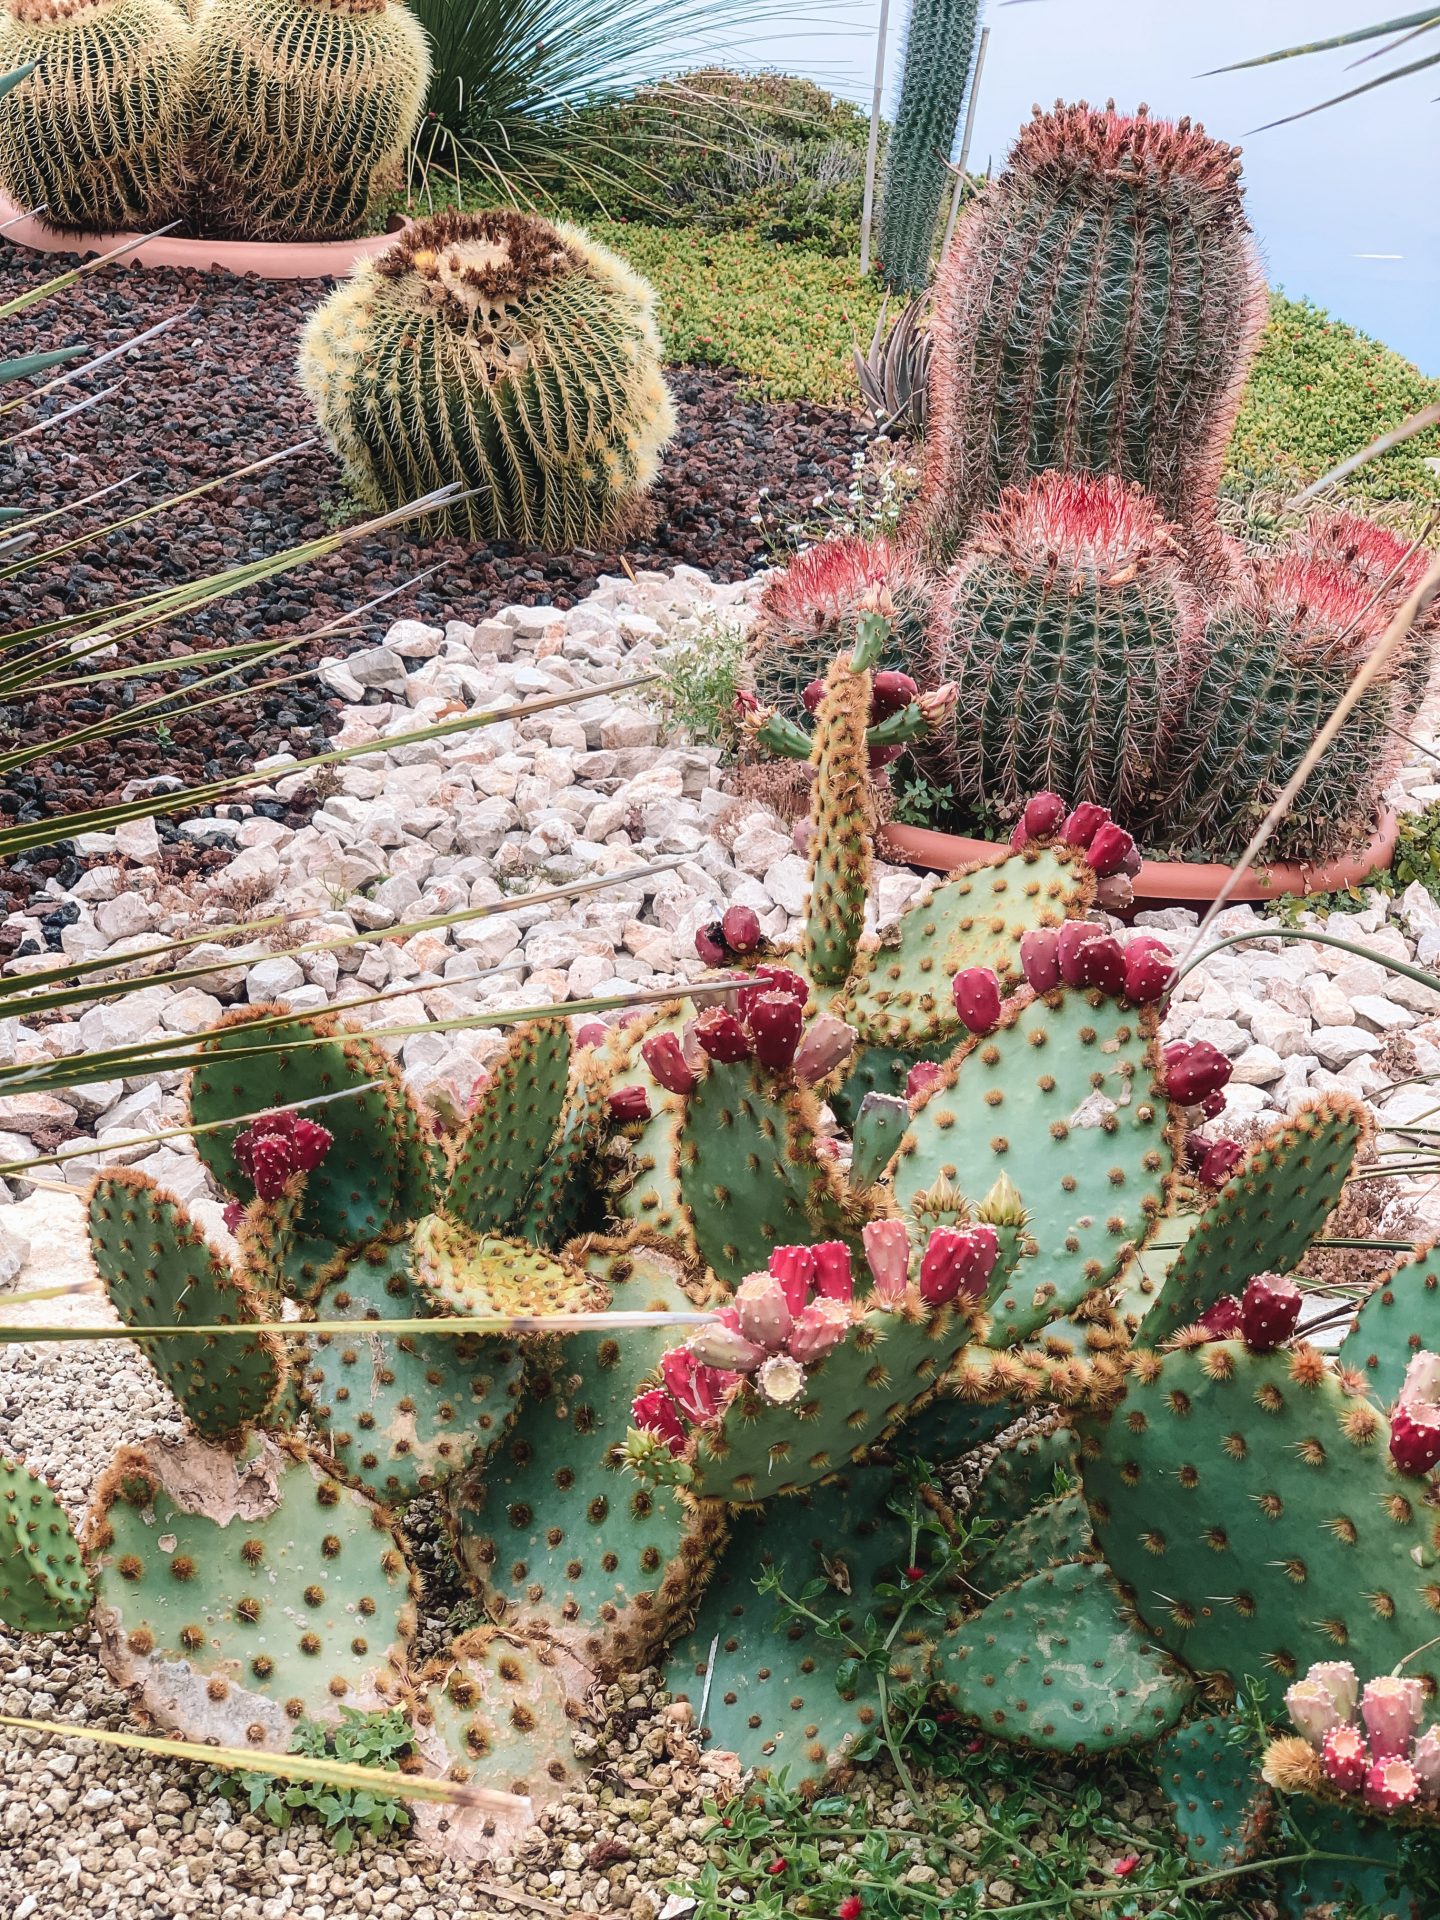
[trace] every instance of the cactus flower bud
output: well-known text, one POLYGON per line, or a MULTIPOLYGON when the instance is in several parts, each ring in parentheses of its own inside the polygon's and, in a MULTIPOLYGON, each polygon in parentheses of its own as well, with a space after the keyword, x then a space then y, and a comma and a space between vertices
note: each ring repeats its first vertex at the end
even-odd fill
POLYGON ((731 957, 724 942, 722 927, 720 921, 716 920, 697 929, 694 938, 696 953, 705 966, 712 969, 723 967, 731 957))
POLYGON ((333 1142, 333 1136, 329 1130, 302 1115, 295 1119, 290 1138, 291 1150, 297 1169, 304 1172, 312 1171, 320 1165, 333 1142))
POLYGON ((1412 1742, 1420 1727, 1424 1708, 1424 1692, 1420 1681, 1414 1677, 1391 1675, 1374 1678, 1367 1683, 1360 1697, 1360 1713, 1368 1735, 1372 1756, 1377 1760, 1408 1756, 1412 1742))
POLYGON ((919 692, 918 684, 907 674, 892 670, 879 670, 872 675, 870 724, 877 724, 910 705, 916 700, 919 692))
POLYGON ((1241 1298, 1240 1315, 1240 1331, 1246 1346, 1251 1352, 1261 1353, 1273 1351, 1292 1335, 1298 1322, 1303 1304, 1303 1296, 1293 1280, 1273 1274, 1262 1274, 1250 1279, 1241 1298))
POLYGON ((1383 1812, 1391 1812, 1411 1804, 1419 1798, 1419 1780, 1409 1761, 1401 1757, 1376 1759, 1369 1769, 1364 1783, 1364 1797, 1367 1804, 1383 1812))
POLYGON ((1423 1732, 1415 1743, 1410 1759, 1418 1779, 1422 1799, 1433 1804, 1440 1796, 1440 1725, 1432 1725, 1423 1732))
POLYGON ((1222 1138, 1210 1141, 1199 1140, 1198 1159, 1194 1169, 1200 1184, 1216 1189, 1223 1186, 1246 1157, 1246 1150, 1239 1142, 1222 1138))
POLYGON ((921 1264, 919 1288, 921 1301, 927 1306, 936 1307, 957 1299, 964 1305, 972 1305, 983 1297, 998 1256, 998 1239, 989 1226, 976 1226, 963 1230, 937 1228, 931 1233, 921 1264))
POLYGON ((853 1267, 849 1247, 842 1242, 834 1241, 814 1245, 811 1249, 815 1264, 814 1293, 816 1298, 834 1300, 847 1303, 852 1300, 854 1293, 853 1267))
POLYGON ((1073 988, 1087 985, 1083 959, 1083 947, 1103 935, 1103 929, 1093 922, 1084 920, 1067 920, 1057 932, 1057 960, 1062 981, 1073 988))
POLYGON ((906 1099, 913 1104, 924 1097, 945 1079, 945 1070, 938 1062, 920 1061, 911 1067, 906 1080, 906 1099))
POLYGON ((803 1365, 812 1365, 826 1355, 844 1339, 851 1326, 850 1310, 845 1303, 836 1298, 820 1298, 811 1303, 793 1323, 787 1342, 788 1354, 803 1365))
POLYGON ((1363 1787, 1370 1765, 1370 1755, 1364 1738, 1357 1728, 1343 1723, 1324 1735, 1321 1751, 1322 1769, 1327 1780, 1341 1793, 1356 1793, 1363 1787))
POLYGON ((648 1095, 644 1087, 636 1084, 615 1089, 609 1096, 608 1103, 612 1117, 620 1123, 643 1122, 651 1119, 651 1111, 648 1095))
POLYGON ((1344 1723, 1331 1693, 1324 1685, 1307 1677, 1293 1684, 1285 1693, 1285 1705, 1296 1728, 1318 1751, 1327 1733, 1344 1723))
POLYGON ((798 1315, 806 1304, 815 1276, 814 1250, 808 1246, 787 1246, 773 1248, 768 1261, 769 1273, 781 1284, 792 1317, 798 1315))
POLYGON ((790 995, 780 992, 764 992, 753 998, 746 1009, 755 1056, 761 1065, 771 1071, 784 1071, 792 1065, 799 1044, 804 1022, 804 1007, 790 995))
POLYGON ((1061 830, 1061 837, 1066 844, 1084 848, 1088 848, 1099 830, 1111 820, 1108 809, 1095 803, 1083 802, 1074 808, 1064 821, 1061 830))
POLYGON ((700 1328, 687 1344, 702 1363, 710 1367, 737 1374, 753 1373, 766 1358, 766 1349, 745 1337, 736 1327, 719 1321, 700 1328))
POLYGON ((1124 951, 1116 938, 1106 933, 1083 943, 1079 950, 1078 963, 1085 986, 1098 989, 1113 997, 1118 997, 1125 992, 1126 970, 1124 951))
POLYGON ((801 1043, 792 1063, 795 1076, 809 1084, 816 1084, 847 1062, 854 1050, 858 1037, 856 1030, 834 1015, 822 1014, 812 1022, 801 1043))
POLYGON ((927 731, 931 734, 937 733, 940 728, 948 724, 958 706, 959 688, 957 682, 947 682, 919 693, 915 701, 926 724, 927 731))
POLYGON ((735 904, 726 910, 721 921, 723 937, 731 953, 742 956, 753 951, 760 944, 762 933, 759 917, 751 907, 735 904))
POLYGON ((1411 1359, 1391 1417, 1390 1453, 1400 1472, 1416 1476, 1426 1473, 1440 1461, 1440 1356, 1422 1350, 1411 1359))
POLYGON ((1124 871, 1127 862, 1135 850, 1135 843, 1132 836, 1115 822, 1109 820, 1100 825, 1089 841, 1086 850, 1088 860, 1096 874, 1102 878, 1124 871))
POLYGON ((762 1395, 773 1404, 792 1404, 804 1391, 806 1375, 803 1366, 788 1354, 776 1354, 770 1356, 763 1364, 756 1376, 762 1395))
POLYGON ((971 1032, 980 1035, 989 1034, 999 1025, 1002 997, 998 978, 991 968, 973 967, 958 972, 952 980, 952 993, 955 1007, 960 1019, 971 1032))
POLYGON ((712 1420, 724 1405, 730 1383, 718 1367, 709 1367, 688 1347, 672 1347, 660 1362, 660 1375, 671 1398, 683 1414, 696 1421, 712 1420))
POLYGON ((1059 986, 1061 981, 1057 931, 1051 928, 1029 929, 1021 938, 1019 951, 1021 966, 1028 984, 1038 993, 1046 993, 1059 986))
POLYGON ((641 1056, 651 1075, 665 1091, 678 1095, 688 1095, 697 1084, 697 1076, 686 1061, 680 1039, 672 1030, 650 1034, 641 1045, 641 1056))
POLYGON ((784 1343, 796 1310, 790 1305, 785 1287, 770 1273, 754 1273, 742 1280, 735 1293, 733 1305, 741 1335, 769 1351, 778 1350, 784 1343))
POLYGON ((686 1440, 685 1429, 677 1408, 667 1393, 659 1389, 652 1389, 638 1396, 632 1403, 631 1416, 637 1428, 644 1432, 652 1433, 667 1443, 672 1456, 683 1452, 686 1440))
POLYGON ((751 1042, 735 1016, 717 1006, 699 1016, 693 1024, 694 1038, 711 1059, 723 1063, 735 1063, 751 1057, 751 1042))
POLYGON ((1312 1664, 1305 1677, 1309 1680, 1325 1687, 1330 1694, 1342 1722, 1351 1724, 1355 1717, 1359 1695, 1359 1679, 1354 1667, 1349 1661, 1332 1661, 1312 1664))
POLYGON ((610 1030, 604 1022, 597 1020, 590 1020, 581 1024, 575 1034, 575 1045, 582 1047, 595 1047, 605 1044, 610 1030))
POLYGON ((866 1258, 874 1283, 874 1296, 883 1307, 894 1309, 904 1303, 907 1291, 910 1257, 909 1234, 903 1221, 892 1219, 880 1219, 868 1223, 861 1232, 866 1258))
POLYGON ((1128 943, 1124 951, 1124 996, 1136 1004, 1145 1004, 1160 999, 1172 984, 1174 973, 1174 955, 1164 943, 1150 936, 1144 936, 1128 943))
POLYGON ((1229 1059, 1210 1042, 1201 1040, 1196 1042, 1174 1041, 1164 1047, 1164 1089, 1167 1096, 1183 1106, 1202 1104, 1223 1091, 1230 1079, 1233 1070, 1229 1059))
POLYGON ((1226 1340, 1238 1337, 1241 1332, 1241 1300, 1232 1293, 1222 1296, 1207 1309, 1197 1324, 1214 1340, 1226 1340))

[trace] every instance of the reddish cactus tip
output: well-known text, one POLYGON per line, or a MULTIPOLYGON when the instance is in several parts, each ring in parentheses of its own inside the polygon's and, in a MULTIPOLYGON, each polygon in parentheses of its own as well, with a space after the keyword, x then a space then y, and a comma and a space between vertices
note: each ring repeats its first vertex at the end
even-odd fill
POLYGON ((1087 850, 1101 828, 1111 821, 1108 809, 1095 803, 1083 802, 1076 806, 1067 817, 1061 826, 1061 838, 1067 844, 1087 850))
POLYGON ((1103 878, 1127 872, 1136 855, 1136 843, 1129 833, 1112 820, 1106 820, 1095 831, 1086 846, 1087 859, 1098 877, 1103 878))

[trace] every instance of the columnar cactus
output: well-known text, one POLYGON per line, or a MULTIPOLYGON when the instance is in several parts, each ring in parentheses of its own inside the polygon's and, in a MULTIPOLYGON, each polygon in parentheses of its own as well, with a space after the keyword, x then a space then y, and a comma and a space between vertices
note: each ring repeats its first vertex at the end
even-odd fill
POLYGON ((939 212, 950 176, 947 168, 973 70, 980 13, 979 0, 912 0, 906 35, 900 96, 888 140, 879 212, 878 259, 887 287, 908 295, 920 291, 928 282, 939 212))
POLYGON ((1238 152, 1185 121, 1173 124, 1080 105, 1039 112, 1021 132, 1005 170, 970 211, 943 263, 937 286, 925 483, 914 526, 932 557, 953 562, 979 516, 1008 487, 1050 468, 1107 473, 1147 488, 1162 519, 1179 526, 1199 577, 1219 579, 1228 566, 1212 517, 1223 457, 1264 313, 1263 283, 1243 209, 1238 152))
POLYGON ((661 368, 652 289, 619 258, 575 229, 506 209, 474 214, 448 212, 415 224, 375 261, 365 263, 311 318, 302 341, 299 376, 330 439, 367 500, 394 507, 447 483, 463 482, 466 495, 444 516, 451 529, 474 538, 504 539, 555 549, 613 546, 634 526, 675 421, 661 368))
POLYGON ((185 195, 189 121, 188 70, 191 53, 191 31, 182 11, 165 0, 8 0, 0 16, 0 72, 35 64, 35 72, 8 91, 0 105, 0 186, 21 212, 41 209, 40 218, 55 229, 95 232, 150 228, 173 217, 185 195))
POLYGON ((381 201, 403 184, 406 156, 420 119, 430 71, 428 44, 420 24, 400 0, 208 0, 196 18, 191 95, 194 120, 194 159, 207 231, 259 239, 326 240, 361 233, 381 201))

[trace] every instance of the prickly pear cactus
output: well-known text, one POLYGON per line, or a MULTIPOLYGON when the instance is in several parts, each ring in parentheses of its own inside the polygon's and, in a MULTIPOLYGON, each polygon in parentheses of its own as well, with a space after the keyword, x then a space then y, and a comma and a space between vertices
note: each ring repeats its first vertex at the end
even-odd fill
POLYGON ((805 974, 821 986, 836 986, 848 977, 862 933, 873 868, 872 822, 865 736, 871 712, 871 675, 842 654, 831 664, 818 717, 813 752, 816 774, 811 803, 812 844, 804 951, 805 974))
POLYGON ((567 1022, 554 1020, 530 1023, 517 1032, 494 1067, 457 1146, 446 1196, 447 1210, 479 1233, 506 1233, 519 1221, 545 1168, 565 1110, 571 1063, 571 1037, 567 1022))
POLYGON ((1158 1744, 1153 1755, 1159 1786, 1170 1803, 1172 1816, 1188 1855, 1198 1868, 1223 1869, 1249 1860, 1261 1845, 1273 1817, 1273 1797, 1257 1771, 1254 1753, 1244 1740, 1236 1740, 1237 1724, 1232 1716, 1221 1715, 1189 1721, 1158 1744))
POLYGON ((1421 1350, 1440 1351, 1440 1262, 1433 1247, 1423 1247, 1383 1278, 1365 1300, 1337 1355, 1340 1365, 1363 1372, 1368 1389, 1384 1406, 1391 1405, 1399 1393, 1409 1361, 1421 1350))
POLYGON ((83 1622, 91 1602, 90 1584, 67 1515, 50 1486, 18 1461, 0 1455, 0 1622, 14 1632, 56 1632, 83 1622))

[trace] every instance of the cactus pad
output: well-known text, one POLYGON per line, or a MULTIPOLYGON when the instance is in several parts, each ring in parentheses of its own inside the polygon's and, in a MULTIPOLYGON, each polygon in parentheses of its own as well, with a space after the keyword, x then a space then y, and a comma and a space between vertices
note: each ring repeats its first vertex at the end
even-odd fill
POLYGON ((580 1272, 573 1264, 519 1241, 478 1234, 436 1214, 418 1223, 411 1234, 416 1276, 433 1303, 456 1318, 498 1314, 527 1316, 602 1309, 606 1301, 603 1287, 580 1272))
POLYGON ((844 1000, 845 1016, 860 1030, 865 1043, 921 1052, 963 1036, 950 992, 955 973, 976 966, 992 968, 1007 989, 1025 984, 1019 956, 1020 937, 1035 927, 1059 926, 1067 917, 1083 916, 1094 897, 1094 875, 1082 853, 1066 847, 1032 845, 1016 853, 1008 851, 929 888, 879 944, 863 950, 844 1000))
POLYGON ((991 1303, 993 1344, 1013 1344, 1047 1321, 1072 1311, 1087 1293, 1108 1283, 1160 1214, 1174 1170, 1175 1154, 1164 1101, 1154 1086, 1156 1016, 1153 1008, 1130 1008, 1095 991, 1069 990, 1031 997, 1027 991, 1008 1001, 998 1029, 957 1049, 941 1081, 917 1105, 893 1175, 895 1199, 908 1209, 940 1180, 983 1194, 1001 1173, 1008 1173, 1020 1189, 1033 1253, 1019 1262, 1010 1287, 991 1303))
POLYGON ((479 1233, 504 1233, 517 1223, 544 1172, 566 1108, 571 1056, 570 1026, 563 1019, 530 1023, 518 1029, 496 1064, 458 1144, 446 1202, 447 1210, 479 1233))
POLYGON ((968 1577, 976 1590, 993 1595, 1047 1569, 1077 1561, 1094 1552, 1093 1536, 1081 1491, 1077 1488, 1036 1507, 1013 1524, 994 1545, 977 1560, 968 1577))
POLYGON ((365 1709, 382 1700, 413 1631, 415 1574, 381 1507, 333 1478, 323 1458, 292 1442, 267 1439, 241 1457, 195 1440, 121 1449, 96 1490, 83 1541, 97 1584, 97 1616, 106 1668, 158 1722, 194 1740, 286 1750, 297 1720, 335 1721, 342 1703, 365 1709))
MULTIPOLYGON (((118 1315, 131 1328, 235 1325, 264 1320, 263 1303, 208 1243, 181 1203, 141 1173, 123 1169, 97 1177, 88 1194, 87 1219, 92 1258, 118 1315)), ((205 1439, 220 1441, 263 1419, 275 1404, 289 1370, 279 1337, 259 1324, 247 1339, 211 1334, 143 1341, 140 1349, 184 1407, 197 1432, 205 1439)))
MULTIPOLYGON (((1190 1667, 1239 1686, 1248 1674, 1272 1672, 1288 1683, 1318 1661, 1346 1658, 1362 1673, 1386 1673, 1434 1636, 1440 1608, 1440 1580, 1423 1484, 1398 1477, 1388 1461, 1388 1424, 1367 1398, 1351 1392, 1312 1348, 1253 1355, 1236 1341, 1138 1358, 1123 1403, 1107 1416, 1081 1422, 1085 1490, 1099 1546, 1148 1628, 1190 1667)), ((1440 1656, 1431 1650, 1406 1668, 1431 1685, 1440 1677, 1440 1656)))
POLYGON ((1279 1920, 1313 1920, 1317 1912, 1348 1916, 1356 1912, 1356 1899, 1375 1920, 1428 1920, 1428 1906, 1404 1891, 1390 1892, 1386 1884, 1397 1880, 1402 1872, 1398 1849, 1399 1834, 1392 1823, 1338 1806, 1291 1798, 1287 1802, 1287 1810, 1307 1843, 1318 1850, 1349 1856, 1343 1861, 1320 1860, 1300 1862, 1273 1870, 1279 1920))
POLYGON ((1024 1431, 1010 1445, 1003 1447, 988 1466, 971 1510, 971 1518, 993 1520, 1007 1527, 1019 1522, 1031 1509, 1056 1497, 1058 1486, 1076 1481, 1079 1474, 1079 1435, 1073 1427, 1062 1423, 1044 1432, 1024 1431))
POLYGON ((816 770, 809 818, 813 829, 803 958, 806 975, 821 985, 836 986, 847 978, 862 934, 873 869, 873 812, 866 740, 871 708, 871 674, 853 669, 849 654, 841 654, 830 664, 816 726, 811 760, 816 770))
POLYGON ((90 1585, 67 1514, 49 1485, 18 1461, 0 1455, 0 1627, 8 1633, 61 1631, 81 1623, 90 1607, 90 1585))
POLYGON ((1099 1753, 1156 1739, 1174 1725, 1193 1696, 1193 1685, 1121 1612, 1103 1565, 1073 1563, 1040 1572, 1005 1592, 941 1643, 936 1675, 947 1684, 955 1708, 976 1720, 986 1732, 1050 1751, 1099 1753))
POLYGON ((1269 1789, 1262 1781, 1253 1751, 1231 1737, 1237 1724, 1233 1717, 1223 1715, 1189 1722, 1172 1732, 1153 1750, 1159 1785, 1171 1805, 1171 1813, 1188 1857, 1201 1869, 1238 1866, 1252 1857, 1263 1841, 1274 1803, 1269 1789))
POLYGON ((1409 1362, 1419 1350, 1440 1351, 1440 1260, 1434 1247, 1424 1247, 1385 1276, 1365 1300, 1337 1355, 1341 1365, 1363 1371, 1370 1391, 1386 1406, 1392 1405, 1398 1394, 1409 1362))

